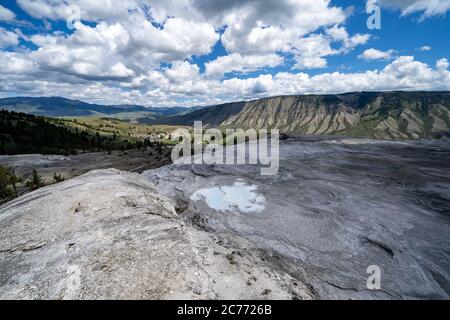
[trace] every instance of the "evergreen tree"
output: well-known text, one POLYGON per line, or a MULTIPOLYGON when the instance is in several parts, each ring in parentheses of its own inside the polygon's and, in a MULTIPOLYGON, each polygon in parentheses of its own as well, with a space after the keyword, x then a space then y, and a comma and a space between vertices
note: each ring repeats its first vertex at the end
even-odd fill
POLYGON ((34 168, 33 170, 31 180, 26 183, 26 186, 33 190, 39 189, 39 188, 44 186, 44 182, 43 182, 42 178, 34 168))
POLYGON ((9 168, 2 165, 0 165, 0 197, 2 200, 10 197, 14 195, 13 190, 9 189, 11 172, 9 168))
POLYGON ((4 199, 12 197, 17 195, 17 191, 16 184, 21 182, 24 180, 20 177, 16 175, 14 169, 1 165, 0 166, 0 199, 4 199), (12 189, 9 187, 12 186, 12 189))
POLYGON ((16 184, 23 182, 23 178, 15 175, 15 170, 13 169, 11 169, 10 180, 11 181, 9 181, 13 188, 14 194, 17 195, 17 189, 16 184))
POLYGON ((65 180, 64 177, 61 176, 61 174, 57 174, 55 173, 53 177, 53 178, 55 182, 56 183, 57 183, 61 182, 65 180))

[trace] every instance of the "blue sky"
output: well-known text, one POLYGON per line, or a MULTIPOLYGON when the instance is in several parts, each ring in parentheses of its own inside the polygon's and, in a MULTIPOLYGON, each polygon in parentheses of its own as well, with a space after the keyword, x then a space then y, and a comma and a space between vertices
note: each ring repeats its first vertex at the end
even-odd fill
POLYGON ((339 0, 272 0, 258 1, 180 0, 176 1, 128 0, 101 0, 97 1, 79 0, 1 0, 0 5, 0 97, 21 96, 60 96, 92 102, 114 104, 124 103, 157 106, 181 106, 202 105, 286 94, 337 93, 351 91, 408 90, 450 90, 450 75, 448 68, 450 45, 448 40, 450 0, 375 0, 361 1, 339 0), (369 16, 366 6, 375 6, 381 11, 381 30, 368 30, 366 23, 369 16))

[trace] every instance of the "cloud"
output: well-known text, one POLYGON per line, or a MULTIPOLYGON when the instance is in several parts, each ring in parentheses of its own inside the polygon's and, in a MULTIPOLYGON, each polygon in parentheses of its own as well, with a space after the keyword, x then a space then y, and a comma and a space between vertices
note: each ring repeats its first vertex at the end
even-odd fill
POLYGON ((8 31, 3 28, 0 28, 0 48, 3 48, 11 46, 17 46, 19 43, 19 36, 14 32, 8 31))
POLYGON ((251 54, 258 54, 271 53, 279 51, 290 51, 296 40, 322 27, 331 26, 344 22, 347 17, 343 9, 331 6, 329 1, 310 1, 306 0, 290 1, 281 1, 269 0, 264 2, 258 1, 242 1, 243 4, 233 11, 224 12, 224 23, 228 26, 225 31, 222 37, 222 42, 225 48, 232 53, 251 54))
POLYGON ((410 56, 401 56, 388 65, 381 71, 375 70, 370 70, 365 72, 353 73, 337 73, 339 72, 321 74, 311 77, 306 74, 302 73, 296 75, 285 73, 279 74, 275 76, 275 82, 280 89, 280 94, 301 93, 334 93, 356 91, 377 91, 400 90, 448 90, 450 87, 450 74, 447 61, 440 60, 436 69, 431 68, 422 62, 416 61, 410 56))
POLYGON ((350 36, 345 28, 341 26, 336 25, 326 31, 327 35, 330 36, 333 41, 342 42, 343 44, 341 51, 345 53, 350 51, 359 45, 363 45, 367 43, 371 37, 369 34, 357 34, 350 36))
POLYGON ((450 73, 448 69, 448 62, 445 58, 438 61, 435 69, 430 68, 427 64, 417 61, 411 56, 401 56, 388 65, 382 70, 370 70, 365 72, 351 73, 343 73, 337 72, 320 74, 313 76, 303 73, 294 74, 282 72, 273 76, 265 75, 249 79, 232 79, 223 81, 222 85, 230 94, 239 92, 242 98, 298 94, 323 94, 359 91, 420 90, 450 90, 450 73))
POLYGON ((193 55, 202 55, 210 53, 214 44, 221 38, 215 30, 213 26, 207 23, 189 21, 177 18, 170 18, 163 24, 163 29, 157 28, 148 21, 139 16, 136 20, 129 29, 131 37, 135 42, 138 47, 151 50, 168 57, 167 59, 181 59, 189 57, 193 55))
POLYGON ((0 21, 3 21, 10 22, 15 20, 16 16, 12 11, 6 8, 1 5, 0 6, 0 21))
POLYGON ((26 78, 30 74, 36 74, 37 70, 36 64, 32 60, 28 59, 26 55, 22 53, 6 52, 0 51, 0 64, 2 67, 1 72, 3 76, 0 79, 1 80, 7 80, 12 82, 16 82, 22 78, 26 78))
POLYGON ((410 57, 394 57, 394 51, 366 50, 360 58, 387 60, 385 69, 353 73, 333 72, 310 76, 302 70, 327 67, 329 57, 348 54, 371 39, 369 34, 348 33, 346 21, 350 11, 335 5, 329 0, 314 1, 304 0, 230 0, 225 2, 217 0, 125 0, 121 1, 103 0, 17 0, 17 4, 30 15, 52 25, 52 30, 29 29, 23 34, 16 30, 0 29, 0 46, 7 48, 0 51, 0 96, 24 95, 61 96, 93 102, 114 104, 125 103, 159 106, 203 105, 284 94, 327 93, 361 90, 436 90, 449 88, 448 60, 444 59, 437 61, 435 66, 431 67, 410 57), (81 21, 75 21, 73 30, 65 32, 54 30, 74 13, 76 6, 80 8, 81 21), (214 48, 225 51, 218 57, 209 55, 214 48), (277 72, 280 65, 285 70, 291 68, 289 72, 277 72), (25 43, 30 42, 33 46, 21 44, 20 39, 25 43))
POLYGON ((92 21, 99 21, 107 19, 111 19, 126 18, 130 11, 137 10, 139 1, 127 0, 116 1, 106 0, 98 0, 94 1, 88 0, 68 0, 64 1, 46 0, 17 0, 17 4, 21 7, 20 8, 31 16, 37 19, 64 20, 69 18, 74 12, 74 10, 79 9, 83 20, 92 21))
POLYGON ((401 10, 401 14, 404 16, 409 15, 415 13, 422 13, 421 20, 434 16, 445 15, 450 9, 450 0, 367 0, 367 6, 376 4, 388 8, 401 10))
MULTIPOLYGON (((97 1, 83 0, 68 0, 63 2, 50 0, 18 0, 18 5, 34 18, 53 20, 68 20, 78 9, 82 21, 97 22, 97 26, 91 28, 91 24, 75 22, 77 36, 70 38, 78 44, 104 46, 107 41, 116 42, 115 36, 112 32, 116 31, 126 35, 130 40, 130 51, 142 59, 146 57, 156 64, 187 58, 193 55, 199 55, 208 54, 213 46, 220 38, 213 25, 206 22, 191 20, 172 16, 161 22, 150 19, 144 5, 146 1, 138 0, 127 0, 121 1, 101 0, 97 1), (107 32, 111 33, 109 39, 107 32)), ((70 46, 69 40, 66 45, 70 46)))
POLYGON ((427 45, 421 47, 417 50, 422 51, 431 51, 432 49, 432 47, 427 45))
POLYGON ((309 36, 298 39, 294 42, 294 49, 292 49, 296 62, 293 68, 298 70, 305 69, 325 68, 327 65, 327 60, 324 58, 331 55, 345 54, 351 51, 356 47, 364 44, 370 39, 370 35, 364 34, 357 34, 353 36, 350 36, 344 27, 336 25, 326 30, 325 34, 313 34, 309 36), (333 49, 331 44, 337 42, 341 43, 341 47, 338 49, 333 49))
POLYGON ((436 62, 436 68, 440 71, 444 72, 444 74, 449 67, 449 63, 447 59, 446 58, 442 58, 436 62))
POLYGON ((200 74, 198 66, 190 63, 186 61, 177 61, 172 64, 171 68, 166 69, 164 73, 167 78, 174 82, 182 83, 183 82, 190 81, 198 79, 200 74))
POLYGON ((209 53, 213 44, 219 39, 213 28, 199 24, 184 21, 174 18, 167 20, 163 29, 157 28, 140 16, 135 16, 138 25, 131 23, 126 25, 119 22, 112 24, 102 22, 92 27, 76 21, 74 33, 70 35, 57 34, 49 35, 36 35, 29 38, 40 49, 29 53, 30 57, 40 65, 43 70, 56 71, 72 75, 85 79, 100 79, 121 81, 136 74, 142 74, 150 69, 157 68, 161 62, 170 62, 186 59, 196 54, 201 55, 209 53))
POLYGON ((74 34, 68 36, 62 35, 32 36, 31 40, 35 45, 39 46, 39 50, 28 52, 29 57, 39 65, 41 70, 60 73, 70 75, 84 79, 101 80, 122 80, 135 74, 133 71, 125 65, 123 53, 128 44, 129 38, 127 33, 120 24, 109 25, 102 23, 93 28, 87 27, 80 23, 77 23, 77 29, 74 34))
POLYGON ((135 77, 123 86, 132 87, 142 82, 149 70, 157 69, 161 63, 171 63, 209 54, 219 40, 227 51, 227 55, 210 62, 205 67, 208 76, 220 77, 229 72, 246 73, 280 65, 283 61, 279 53, 293 54, 297 62, 295 68, 307 69, 327 66, 326 55, 343 54, 368 40, 368 35, 349 35, 343 26, 332 30, 325 36, 309 34, 323 27, 332 27, 345 21, 348 12, 339 7, 333 6, 329 0, 316 1, 302 0, 268 0, 263 2, 252 0, 222 2, 217 0, 164 0, 127 0, 121 1, 101 0, 97 1, 83 0, 56 1, 52 0, 18 0, 17 4, 32 17, 52 21, 59 21, 71 18, 75 12, 79 11, 81 20, 74 23, 74 33, 69 35, 60 33, 34 35, 29 38, 40 49, 29 53, 29 58, 34 60, 42 70, 61 73, 87 80, 123 81, 135 77), (340 42, 342 47, 337 51, 330 49, 331 42, 340 42), (331 35, 340 32, 339 37, 331 35))
POLYGON ((242 79, 236 77, 224 80, 210 79, 201 74, 195 64, 179 61, 158 71, 154 70, 135 78, 139 78, 134 87, 127 83, 117 86, 110 86, 105 82, 82 80, 70 82, 68 78, 59 78, 60 73, 53 73, 51 77, 43 81, 39 70, 32 61, 24 59, 22 54, 8 52, 0 54, 0 64, 9 66, 0 81, 0 92, 30 95, 56 95, 93 102, 114 104, 125 103, 159 106, 176 106, 181 104, 188 106, 217 104, 223 102, 252 99, 262 97, 281 95, 338 93, 354 91, 422 90, 450 90, 450 75, 448 59, 438 59, 434 68, 416 60, 411 56, 400 56, 380 70, 369 70, 364 72, 348 73, 337 72, 320 74, 312 76, 302 72, 296 74, 281 72, 274 75, 268 74, 242 79))
POLYGON ((392 58, 395 53, 395 51, 394 50, 382 51, 375 49, 371 48, 366 50, 360 55, 359 54, 358 58, 366 60, 388 60, 392 58))
POLYGON ((218 57, 216 60, 205 63, 206 75, 210 77, 217 77, 221 78, 225 74, 232 72, 241 73, 247 73, 255 71, 264 68, 271 67, 275 67, 283 64, 284 59, 280 56, 276 54, 256 55, 243 55, 234 53, 229 55, 218 57))
POLYGON ((294 52, 295 52, 295 58, 297 62, 294 66, 295 69, 304 69, 323 68, 327 66, 327 61, 322 57, 332 55, 338 53, 331 48, 331 41, 326 37, 322 34, 317 35, 312 35, 308 37, 297 40, 294 52))

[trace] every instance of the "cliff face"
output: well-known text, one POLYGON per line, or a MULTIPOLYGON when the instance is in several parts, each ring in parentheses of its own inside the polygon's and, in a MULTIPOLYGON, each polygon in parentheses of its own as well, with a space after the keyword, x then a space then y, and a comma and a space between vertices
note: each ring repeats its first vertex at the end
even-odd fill
POLYGON ((342 135, 396 140, 439 137, 450 133, 450 93, 418 93, 396 92, 392 93, 361 93, 327 96, 292 96, 263 99, 249 102, 241 112, 223 122, 222 126, 231 127, 258 128, 277 128, 285 132, 296 132, 308 134, 319 134, 342 135))
POLYGON ((261 128, 277 128, 286 132, 299 132, 311 134, 324 134, 339 131, 355 125, 359 120, 359 114, 347 104, 343 101, 328 101, 322 97, 316 96, 308 96, 306 97, 280 97, 258 100, 247 103, 243 111, 222 123, 223 126, 230 127, 261 128))
POLYGON ((193 125, 194 120, 200 120, 209 127, 248 128, 260 129, 265 128, 277 128, 284 132, 291 132, 322 135, 336 135, 394 140, 426 138, 437 138, 450 134, 450 92, 402 92, 370 93, 365 92, 336 95, 322 95, 288 96, 260 99, 248 102, 227 104, 203 109, 184 116, 170 117, 163 120, 164 124, 193 125))
POLYGON ((223 122, 237 114, 242 111, 246 104, 246 102, 237 102, 233 103, 229 103, 215 106, 208 107, 182 115, 178 115, 170 117, 160 118, 154 119, 145 123, 152 124, 181 125, 188 126, 192 126, 195 120, 201 120, 205 126, 212 127, 219 127, 223 122))

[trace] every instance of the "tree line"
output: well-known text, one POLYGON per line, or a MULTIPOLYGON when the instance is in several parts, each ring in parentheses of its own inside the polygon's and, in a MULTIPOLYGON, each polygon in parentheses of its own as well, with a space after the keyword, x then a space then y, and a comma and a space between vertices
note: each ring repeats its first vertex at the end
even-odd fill
POLYGON ((140 148, 153 145, 150 140, 138 141, 130 141, 127 139, 122 139, 116 135, 109 136, 98 134, 100 132, 92 133, 54 124, 48 119, 44 117, 30 115, 11 111, 0 110, 0 154, 29 154, 33 153, 48 154, 75 154, 79 152, 95 151, 127 150, 140 148))

